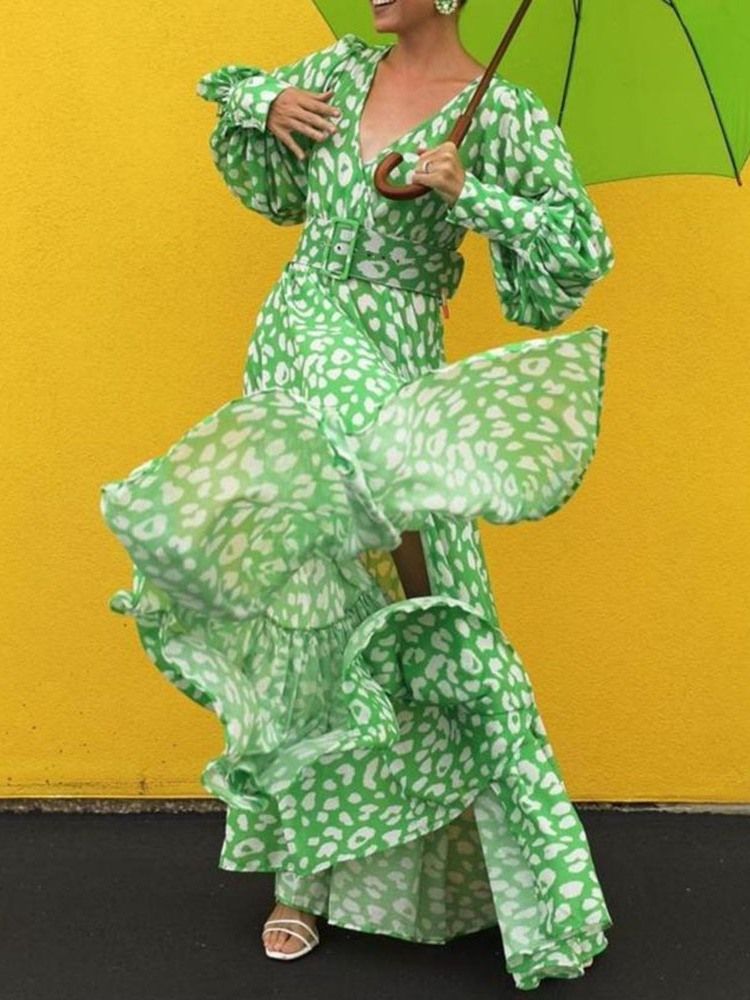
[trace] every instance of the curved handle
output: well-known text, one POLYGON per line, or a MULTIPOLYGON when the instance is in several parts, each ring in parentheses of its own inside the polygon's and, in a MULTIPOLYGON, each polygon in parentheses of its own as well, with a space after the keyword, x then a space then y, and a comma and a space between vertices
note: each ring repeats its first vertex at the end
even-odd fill
MULTIPOLYGON (((373 182, 377 190, 385 196, 393 200, 406 200, 419 198, 433 189, 428 186, 418 183, 412 183, 397 187, 388 180, 389 175, 403 160, 403 155, 393 150, 376 165, 373 177, 373 182)), ((459 147, 464 138, 472 119, 472 113, 468 111, 459 117, 450 133, 443 142, 452 141, 459 147)), ((478 87, 482 86, 481 82, 478 87)))
MULTIPOLYGON (((522 0, 503 37, 474 92, 465 111, 457 120, 448 137, 442 141, 452 141, 459 147, 468 129, 476 109, 491 80, 494 76, 498 65, 520 24, 532 0, 522 0)), ((419 198, 433 189, 418 182, 398 187, 389 182, 388 177, 395 167, 402 162, 403 157, 400 153, 393 151, 383 158, 376 166, 373 177, 373 182, 377 190, 385 196, 393 200, 405 200, 419 198)))

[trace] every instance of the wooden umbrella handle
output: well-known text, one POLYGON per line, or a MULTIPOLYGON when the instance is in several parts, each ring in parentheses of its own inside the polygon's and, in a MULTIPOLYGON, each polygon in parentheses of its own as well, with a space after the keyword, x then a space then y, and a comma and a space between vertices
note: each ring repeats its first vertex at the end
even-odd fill
MULTIPOLYGON (((499 45, 476 88, 464 113, 460 115, 450 133, 444 141, 451 141, 460 146, 468 130, 477 107, 495 74, 498 65, 533 0, 522 0, 499 45)), ((403 161, 403 156, 394 150, 386 155, 376 166, 373 177, 374 186, 383 195, 393 200, 406 200, 418 198, 432 190, 429 186, 417 183, 400 186, 392 185, 388 179, 391 172, 403 161)))

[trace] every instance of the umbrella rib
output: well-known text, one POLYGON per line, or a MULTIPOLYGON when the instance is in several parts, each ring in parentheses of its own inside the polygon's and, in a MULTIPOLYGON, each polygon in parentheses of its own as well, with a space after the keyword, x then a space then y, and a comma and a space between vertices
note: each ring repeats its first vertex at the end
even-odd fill
POLYGON ((706 85, 731 163, 737 183, 741 186, 742 182, 721 114, 718 106, 705 68, 689 30, 680 13, 675 0, 668 0, 668 4, 674 11, 680 25, 690 45, 706 85))
POLYGON ((574 60, 581 19, 583 0, 572 0, 573 6, 574 21, 573 38, 571 44, 560 106, 557 123, 561 127, 562 118, 568 93, 573 67, 574 60))

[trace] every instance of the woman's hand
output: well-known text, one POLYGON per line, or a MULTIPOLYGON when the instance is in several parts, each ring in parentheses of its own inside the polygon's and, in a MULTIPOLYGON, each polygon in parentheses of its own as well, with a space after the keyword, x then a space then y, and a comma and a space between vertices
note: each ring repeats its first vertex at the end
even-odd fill
POLYGON ((451 204, 456 200, 463 187, 466 172, 459 157, 456 144, 450 140, 430 149, 418 147, 417 152, 421 154, 413 174, 413 182, 432 188, 451 204), (424 172, 424 165, 429 160, 429 172, 424 172))
POLYGON ((266 127, 276 136, 301 160, 305 158, 305 152, 291 136, 292 131, 299 132, 316 140, 324 139, 337 130, 338 125, 329 119, 341 115, 339 109, 326 103, 335 91, 331 90, 319 93, 290 86, 280 92, 271 103, 266 127))

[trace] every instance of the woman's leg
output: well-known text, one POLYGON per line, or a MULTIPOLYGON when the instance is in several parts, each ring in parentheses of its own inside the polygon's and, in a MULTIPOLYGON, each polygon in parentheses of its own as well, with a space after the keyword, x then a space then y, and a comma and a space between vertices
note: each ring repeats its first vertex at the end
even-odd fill
POLYGON ((431 594, 428 574, 419 531, 404 531, 400 545, 391 552, 405 593, 408 598, 420 596, 427 596, 431 594))
MULTIPOLYGON (((302 876, 290 871, 277 871, 274 882, 276 904, 267 919, 292 918, 301 920, 313 930, 317 930, 316 915, 327 913, 331 868, 308 876, 302 876)), ((287 952, 300 951, 304 946, 303 942, 293 935, 287 934, 282 925, 276 925, 276 929, 270 929, 264 936, 266 949, 287 952)), ((308 940, 312 938, 301 926, 292 924, 292 928, 308 940)))

